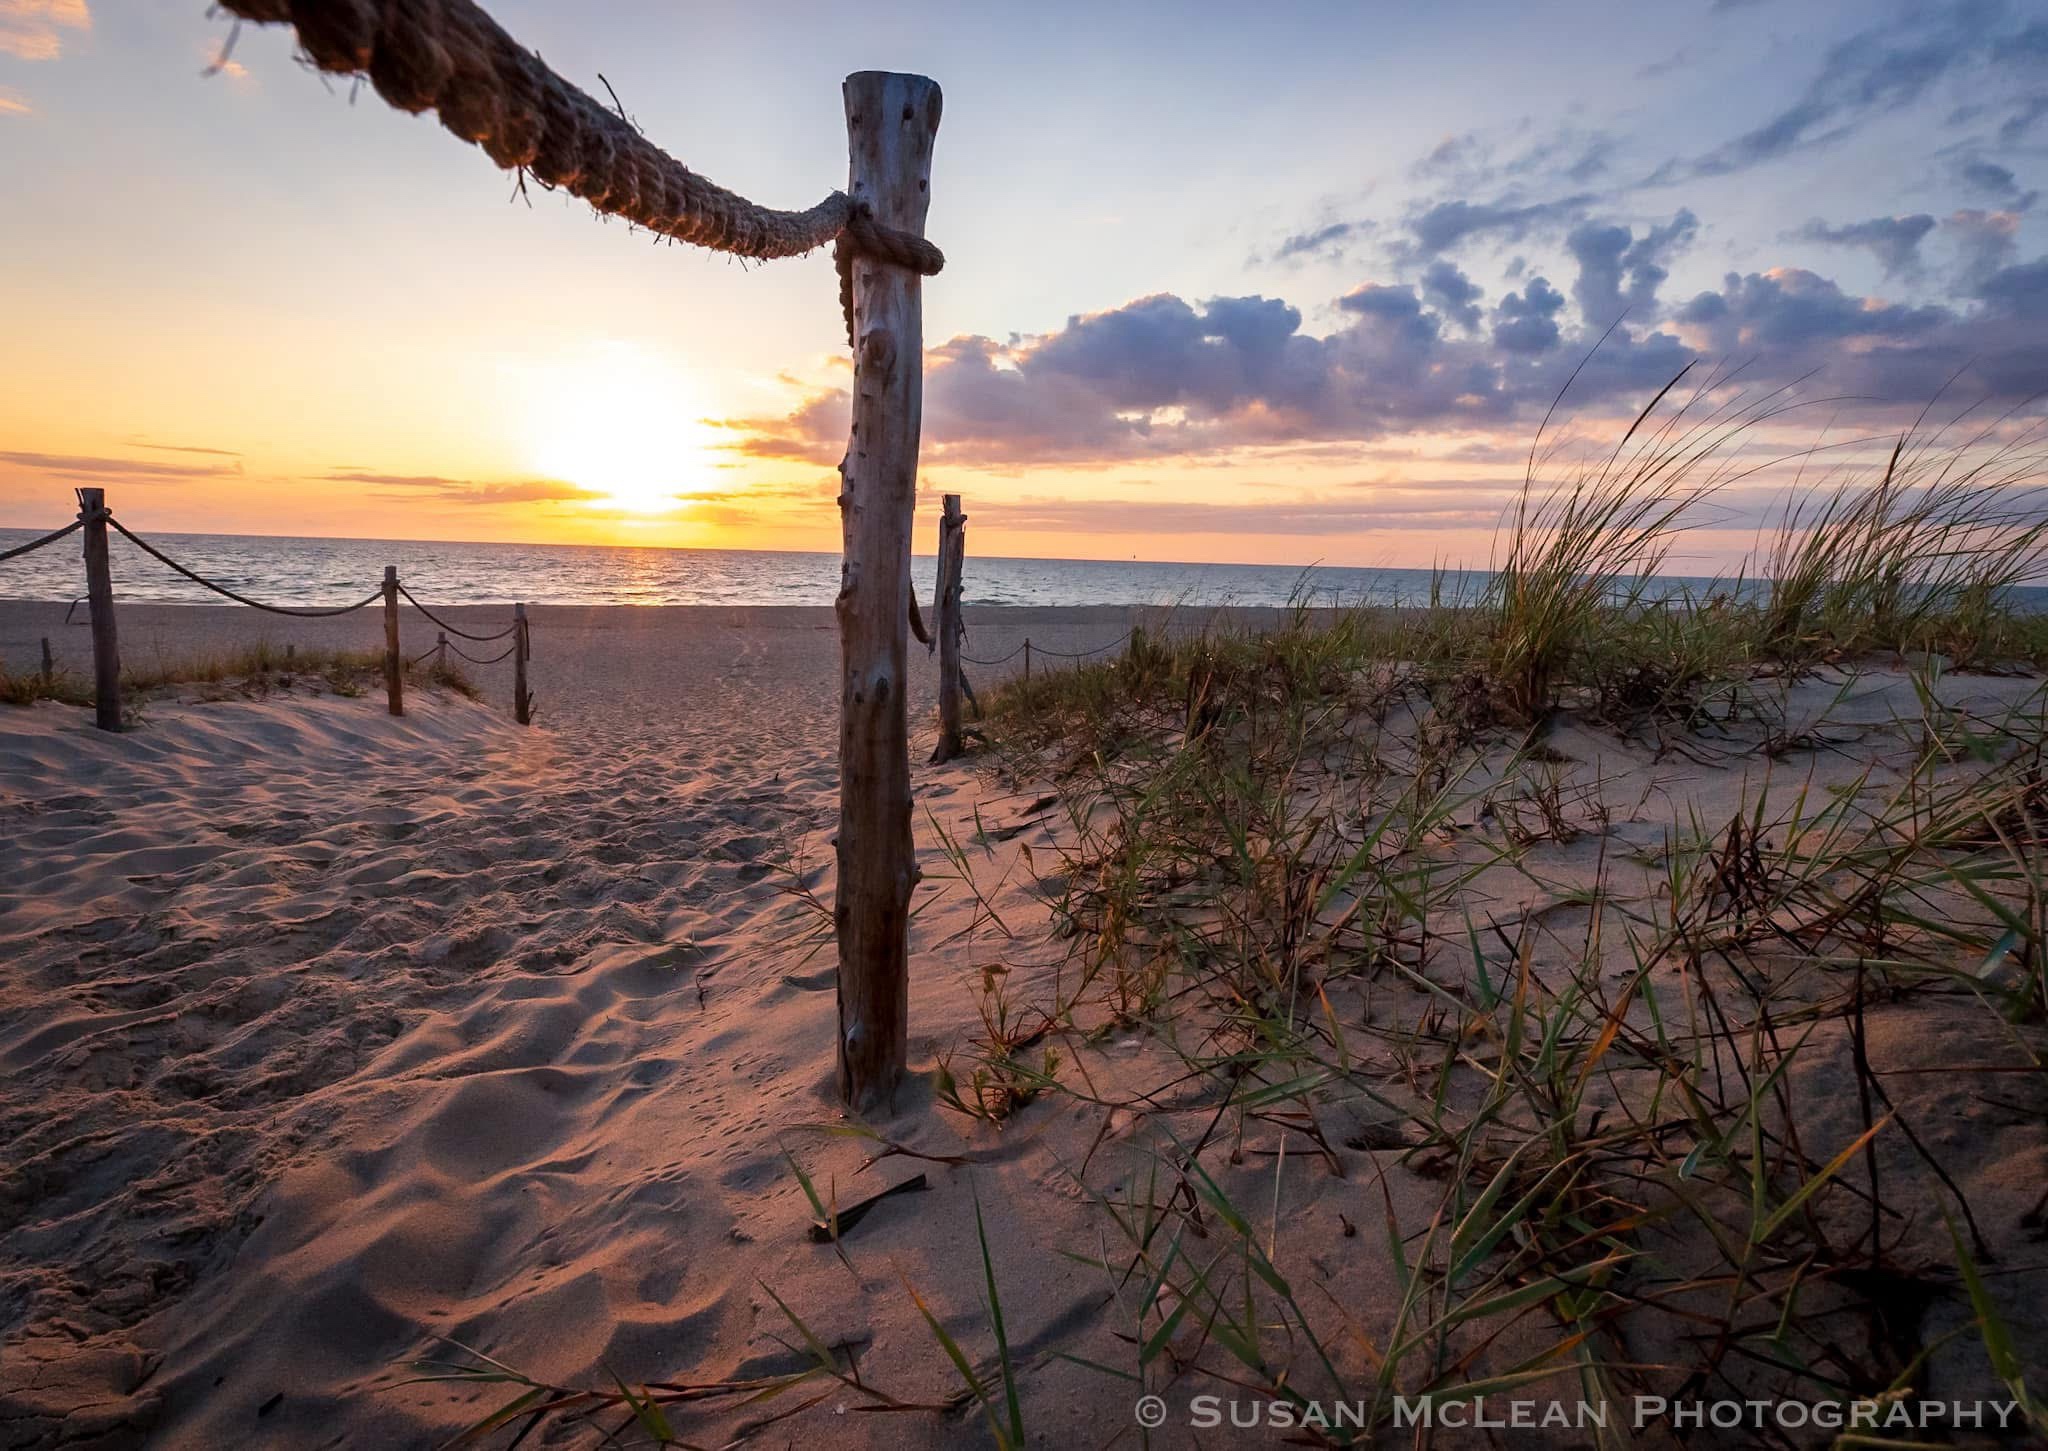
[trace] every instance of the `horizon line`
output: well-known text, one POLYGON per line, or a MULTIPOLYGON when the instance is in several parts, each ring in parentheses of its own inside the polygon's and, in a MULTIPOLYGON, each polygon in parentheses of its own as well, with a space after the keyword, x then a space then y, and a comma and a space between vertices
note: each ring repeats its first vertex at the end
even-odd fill
MULTIPOLYGON (((529 547, 589 550, 638 550, 680 553, 739 553, 789 555, 823 558, 839 557, 843 551, 734 546, 615 543, 543 540, 431 539, 370 535, 266 534, 235 531, 160 530, 151 533, 168 538, 280 540, 358 544, 457 545, 492 547, 529 547)), ((1010 562, 1123 564, 1134 563, 1185 568, 1234 568, 1308 571, 1334 569, 1389 571, 1471 573, 1489 572, 1486 566, 1459 565, 1340 564, 1323 561, 1282 563, 1230 560, 1188 560, 1129 557, 981 554, 979 558, 1010 562)), ((32 534, 44 532, 50 525, 0 524, 0 529, 32 534)), ((912 558, 933 559, 937 555, 912 549, 912 558)))

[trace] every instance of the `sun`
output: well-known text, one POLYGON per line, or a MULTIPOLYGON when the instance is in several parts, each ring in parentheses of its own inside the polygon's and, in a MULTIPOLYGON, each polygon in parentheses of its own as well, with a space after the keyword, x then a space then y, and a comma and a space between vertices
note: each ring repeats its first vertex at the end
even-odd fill
POLYGON ((529 383, 525 420, 533 465, 542 473, 591 492, 593 506, 651 515, 680 509, 709 482, 711 430, 704 426, 698 392, 682 369, 649 348, 633 343, 611 342, 590 345, 568 356, 535 365, 529 383))

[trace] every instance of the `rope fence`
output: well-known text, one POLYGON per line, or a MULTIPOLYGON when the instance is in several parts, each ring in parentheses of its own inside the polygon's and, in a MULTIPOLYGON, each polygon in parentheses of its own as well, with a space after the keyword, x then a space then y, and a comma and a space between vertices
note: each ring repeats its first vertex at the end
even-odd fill
POLYGON ((0 562, 26 555, 58 541, 83 527, 85 522, 82 518, 25 544, 0 552, 0 562))
POLYGON ((1130 640, 1131 632, 1127 631, 1116 639, 1086 650, 1071 652, 1060 651, 1032 643, 1028 638, 1005 655, 991 659, 983 659, 963 654, 961 658, 968 663, 984 666, 994 666, 1007 663, 1020 654, 1028 653, 1072 660, 1088 658, 1118 648, 1130 640))
POLYGON ((466 631, 437 615, 414 596, 404 584, 399 583, 398 592, 426 617, 442 629, 470 641, 486 643, 510 636, 517 627, 516 621, 499 631, 487 634, 480 634, 466 631))
MULTIPOLYGON (((176 574, 232 602, 268 614, 301 619, 333 618, 356 613, 382 601, 386 609, 387 647, 387 684, 392 714, 402 714, 402 673, 434 657, 444 662, 449 653, 476 667, 489 667, 516 659, 515 713, 525 725, 532 705, 524 674, 531 649, 523 604, 515 607, 515 619, 494 632, 465 629, 421 601, 389 566, 385 584, 354 603, 332 607, 279 605, 251 597, 192 568, 118 520, 105 505, 100 491, 81 490, 81 515, 67 525, 0 553, 0 561, 15 559, 52 545, 83 529, 98 531, 102 537, 109 528, 176 574), (397 600, 402 598, 442 632, 434 647, 409 657, 396 654, 397 600), (473 654, 448 640, 450 635, 480 645, 510 638, 504 649, 493 655, 473 654), (87 503, 88 493, 101 497, 87 503)), ((1111 641, 1079 651, 1065 651, 1034 644, 1028 637, 1008 652, 991 658, 958 653, 959 662, 982 667, 1002 666, 1023 655, 1028 677, 1033 656, 1074 661, 1088 659, 1123 647, 1133 636, 1129 630, 1111 641)), ((101 611, 93 595, 93 543, 89 534, 87 550, 88 602, 95 630, 96 672, 100 655, 101 611)), ((965 630, 957 597, 940 601, 941 631, 951 628, 964 640, 965 630)), ((108 583, 106 610, 111 651, 111 587, 108 583)))
POLYGON ((497 655, 484 660, 470 655, 458 646, 450 645, 448 650, 473 665, 486 666, 500 663, 510 656, 518 646, 516 642, 497 655))
MULTIPOLYGON (((180 576, 236 604, 268 614, 303 619, 346 617, 382 601, 385 620, 384 668, 390 714, 403 715, 404 672, 431 657, 450 651, 477 666, 497 665, 509 658, 515 661, 514 714, 521 726, 530 723, 532 698, 527 688, 526 667, 531 652, 525 604, 515 604, 513 620, 501 630, 485 633, 466 630, 424 606, 398 578, 395 566, 386 566, 384 584, 356 603, 332 607, 279 605, 252 598, 186 565, 115 518, 99 488, 80 488, 78 517, 67 525, 0 553, 0 563, 26 556, 83 530, 88 612, 92 631, 97 722, 102 729, 121 730, 120 673, 108 537, 110 529, 180 576), (434 648, 407 659, 400 651, 398 600, 401 596, 443 631, 434 648), (511 638, 511 643, 498 655, 480 659, 447 642, 448 632, 477 643, 511 638)), ((48 639, 43 640, 43 678, 54 674, 48 639)))
POLYGON ((149 542, 133 532, 107 512, 104 516, 106 523, 146 553, 184 577, 236 603, 264 612, 288 617, 309 618, 335 617, 356 612, 378 602, 382 591, 375 591, 357 603, 332 608, 280 606, 252 599, 200 574, 167 555, 149 542))

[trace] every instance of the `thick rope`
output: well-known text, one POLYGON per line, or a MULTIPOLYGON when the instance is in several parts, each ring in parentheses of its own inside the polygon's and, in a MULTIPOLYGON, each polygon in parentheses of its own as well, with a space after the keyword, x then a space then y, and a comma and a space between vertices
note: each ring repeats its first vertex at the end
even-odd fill
POLYGON ((487 634, 480 634, 466 631, 437 615, 411 594, 401 581, 398 585, 398 592, 432 622, 451 633, 472 641, 486 643, 503 638, 512 633, 517 625, 516 621, 499 631, 487 634))
POLYGON ((359 603, 333 608, 295 608, 272 605, 252 599, 201 575, 168 556, 124 526, 109 511, 105 517, 111 526, 143 551, 183 576, 237 603, 277 615, 306 618, 339 616, 351 613, 378 602, 381 597, 381 589, 359 603))
POLYGON ((245 21, 293 25, 305 54, 320 71, 366 75, 384 101, 411 114, 435 110, 446 130, 481 147, 499 167, 532 174, 543 186, 564 188, 602 213, 617 215, 666 237, 718 251, 764 260, 800 255, 834 240, 844 314, 852 341, 851 262, 855 254, 931 276, 943 268, 944 254, 924 237, 875 222, 865 207, 837 190, 806 212, 779 211, 760 206, 695 174, 647 140, 630 122, 560 77, 469 0, 221 0, 222 8, 245 21))
POLYGON ((32 541, 0 553, 0 561, 11 559, 32 552, 55 542, 83 527, 86 519, 80 518, 61 528, 32 541))

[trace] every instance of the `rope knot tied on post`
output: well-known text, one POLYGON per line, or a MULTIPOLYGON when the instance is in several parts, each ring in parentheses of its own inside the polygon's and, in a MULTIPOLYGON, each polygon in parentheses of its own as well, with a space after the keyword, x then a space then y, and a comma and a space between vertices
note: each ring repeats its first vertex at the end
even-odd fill
POLYGON ((857 255, 879 263, 903 267, 925 277, 938 274, 946 263, 942 251, 922 236, 876 222, 867 203, 849 200, 846 223, 834 241, 834 258, 849 349, 857 353, 853 296, 853 263, 857 255))

